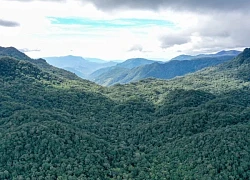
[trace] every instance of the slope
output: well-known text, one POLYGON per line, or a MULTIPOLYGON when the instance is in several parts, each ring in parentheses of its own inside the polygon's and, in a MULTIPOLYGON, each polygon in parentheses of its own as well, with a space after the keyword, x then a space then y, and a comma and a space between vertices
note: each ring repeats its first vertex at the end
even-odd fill
POLYGON ((230 56, 233 56, 234 57, 240 54, 242 52, 235 50, 231 50, 227 51, 223 50, 223 51, 218 52, 214 54, 200 54, 195 56, 187 55, 181 55, 173 58, 170 60, 191 60, 199 58, 212 57, 230 56))
POLYGON ((23 53, 17 50, 16 48, 12 47, 6 47, 8 48, 2 47, 0 45, 0 57, 8 56, 11 57, 18 59, 27 60, 31 60, 31 58, 30 58, 26 55, 23 53))
POLYGON ((120 76, 124 77, 127 71, 130 69, 141 66, 154 63, 157 61, 155 61, 142 58, 131 58, 133 59, 129 59, 121 63, 119 63, 115 66, 104 68, 102 68, 90 74, 89 79, 103 85, 106 84, 106 85, 113 84, 113 82, 119 81, 120 78, 121 80, 120 76), (115 77, 114 81, 113 78, 113 77, 115 77), (109 81, 111 80, 112 82, 109 81), (111 75, 113 76, 110 76, 111 75))
POLYGON ((131 69, 132 70, 122 70, 118 71, 118 73, 115 73, 113 69, 110 70, 101 74, 94 79, 95 82, 99 84, 107 86, 108 85, 113 85, 119 83, 123 84, 133 82, 144 79, 149 78, 169 79, 173 78, 177 76, 182 76, 186 74, 194 72, 206 67, 217 65, 226 61, 230 60, 234 57, 232 56, 220 56, 222 57, 206 58, 201 58, 193 60, 171 61, 164 63, 157 63, 157 62, 150 64, 131 69))
MULTIPOLYGON (((135 96, 147 98, 151 97, 155 102, 161 99, 164 95, 170 91, 178 89, 184 89, 189 90, 194 89, 199 90, 206 91, 217 94, 225 93, 231 91, 243 89, 248 88, 249 84, 248 78, 249 74, 249 48, 246 48, 243 52, 233 59, 216 66, 210 67, 194 73, 186 75, 182 77, 178 77, 167 81, 158 79, 150 78, 124 85, 116 85, 112 87, 107 88, 109 94, 111 90, 111 92, 116 92, 117 88, 119 92, 123 88, 127 95, 123 94, 122 96, 129 97, 132 93, 134 97, 135 96), (132 92, 129 91, 130 88, 132 92)), ((116 97, 116 95, 113 96, 116 97)))
POLYGON ((14 58, 18 60, 24 60, 29 62, 35 65, 45 71, 50 73, 59 75, 62 77, 68 78, 74 80, 79 79, 77 76, 62 69, 57 68, 48 64, 45 60, 40 58, 38 59, 32 59, 23 53, 17 50, 16 48, 12 47, 0 47, 0 57, 10 57, 14 58))
MULTIPOLYGON (((157 104, 155 114, 157 117, 153 122, 144 124, 137 128, 134 132, 135 137, 139 137, 136 142, 144 145, 143 153, 153 149, 152 155, 141 157, 140 161, 144 161, 149 158, 154 165, 149 170, 151 174, 144 179, 239 179, 248 179, 250 176, 248 169, 249 165, 248 161, 250 157, 249 144, 250 135, 249 126, 250 108, 249 79, 245 78, 247 73, 249 78, 250 49, 245 49, 243 53, 233 60, 216 67, 213 67, 187 76, 167 81, 151 79, 125 85, 117 85, 109 88, 108 94, 113 98, 125 101, 128 99, 144 99, 144 101, 152 101, 157 104), (158 156, 159 151, 161 155, 158 156)), ((144 167, 140 162, 138 167, 144 167)))
POLYGON ((0 59, 0 153, 0 179, 136 179, 140 180, 149 179, 249 179, 250 175, 249 129, 250 105, 249 81, 247 77, 249 70, 250 49, 246 49, 243 53, 233 60, 219 66, 210 68, 187 76, 167 81, 151 79, 125 85, 116 85, 108 88, 104 88, 85 80, 71 80, 54 73, 49 73, 29 62, 6 57, 0 59))
POLYGON ((108 157, 103 155, 107 152, 112 151, 113 147, 99 137, 83 129, 78 127, 77 122, 91 121, 92 118, 96 118, 96 121, 104 120, 108 115, 109 108, 113 103, 102 95, 94 93, 94 89, 99 87, 85 80, 79 80, 76 85, 73 81, 43 71, 29 62, 5 57, 0 59, 0 90, 1 94, 0 129, 1 143, 0 150, 1 154, 0 173, 1 179, 30 178, 37 179, 46 178, 51 179, 76 177, 81 178, 86 178, 90 177, 95 180, 98 177, 105 177, 105 167, 102 163, 106 162, 108 157), (95 161, 96 166, 90 162, 95 161), (93 169, 99 169, 98 172, 93 169))
POLYGON ((144 65, 151 64, 155 62, 155 61, 142 58, 131 58, 133 59, 129 59, 121 63, 117 64, 117 67, 121 67, 130 69, 144 65))
POLYGON ((112 62, 95 62, 89 61, 81 57, 77 56, 73 56, 69 55, 71 56, 53 57, 45 57, 46 61, 50 64, 56 67, 66 69, 64 70, 68 70, 76 74, 80 77, 85 79, 88 78, 88 75, 99 69, 116 65, 118 63, 112 62))

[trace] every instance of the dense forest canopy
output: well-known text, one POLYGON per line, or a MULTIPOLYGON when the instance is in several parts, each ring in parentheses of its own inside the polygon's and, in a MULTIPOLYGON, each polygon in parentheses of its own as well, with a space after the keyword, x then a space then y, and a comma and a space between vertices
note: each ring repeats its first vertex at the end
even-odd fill
POLYGON ((109 87, 103 87, 89 81, 81 79, 69 72, 51 66, 41 59, 36 60, 28 57, 14 48, 0 48, 0 179, 104 179, 136 179, 141 180, 150 179, 237 179, 246 180, 250 178, 250 70, 250 52, 249 48, 232 60, 215 67, 209 68, 186 76, 168 80, 147 79, 139 82, 109 87))

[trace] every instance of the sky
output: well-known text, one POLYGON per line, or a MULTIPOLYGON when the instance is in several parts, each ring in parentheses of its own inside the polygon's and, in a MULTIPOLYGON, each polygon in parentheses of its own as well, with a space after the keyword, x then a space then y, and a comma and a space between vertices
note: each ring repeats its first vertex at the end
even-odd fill
POLYGON ((250 0, 211 0, 207 1, 199 0, 0 0, 0 46, 7 47, 12 46, 17 48, 33 58, 56 56, 74 55, 85 57, 100 58, 106 60, 122 60, 139 57, 143 58, 167 60, 182 54, 187 54, 194 55, 204 53, 214 53, 223 50, 229 50, 233 49, 240 50, 250 46, 250 0))

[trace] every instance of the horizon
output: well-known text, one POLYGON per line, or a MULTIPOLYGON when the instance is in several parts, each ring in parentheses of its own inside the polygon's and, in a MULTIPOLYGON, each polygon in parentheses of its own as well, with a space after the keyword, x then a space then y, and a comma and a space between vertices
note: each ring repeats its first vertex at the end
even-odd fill
POLYGON ((124 62, 128 60, 135 59, 143 59, 155 61, 167 62, 172 60, 172 59, 176 58, 180 56, 191 56, 193 57, 205 55, 215 55, 219 53, 224 52, 237 51, 241 53, 245 49, 249 47, 244 48, 241 50, 231 49, 227 50, 223 50, 211 53, 193 54, 182 54, 175 56, 170 59, 158 58, 150 58, 152 59, 141 57, 136 57, 124 59, 105 59, 93 57, 87 57, 79 55, 80 56, 71 54, 59 56, 54 56, 40 57, 34 58, 28 55, 25 51, 26 50, 20 49, 15 48, 17 47, 12 46, 6 47, 0 46, 0 48, 14 48, 19 51, 23 53, 29 57, 34 59, 38 59, 41 58, 46 60, 46 58, 56 58, 71 57, 69 56, 82 58, 90 62, 95 62, 91 60, 97 60, 109 62, 115 62, 120 63, 124 62))
POLYGON ((41 0, 0 0, 1 5, 0 10, 0 33, 1 45, 6 47, 11 46, 15 47, 23 52, 32 58, 38 58, 70 55, 93 58, 97 58, 110 61, 117 60, 124 60, 134 58, 142 58, 154 60, 162 60, 167 61, 177 56, 182 55, 212 54, 224 50, 237 50, 241 51, 245 48, 250 46, 250 22, 243 20, 250 17, 250 13, 248 9, 250 6, 250 2, 240 1, 212 1, 209 3, 192 0, 188 2, 176 2, 172 0, 161 1, 157 0, 153 2, 146 0, 140 3, 129 0, 125 1, 116 1, 112 0, 105 3, 99 0, 61 0, 56 2, 52 0, 43 1, 41 0))
POLYGON ((115 61, 119 62, 117 61, 123 62, 127 60, 134 59, 145 59, 149 60, 158 61, 166 62, 172 60, 172 59, 177 57, 180 56, 192 56, 196 57, 194 56, 205 55, 209 55, 216 54, 221 52, 236 51, 243 52, 244 49, 240 51, 240 50, 231 49, 229 50, 222 50, 217 52, 209 53, 195 54, 189 55, 191 54, 182 54, 175 56, 170 59, 158 58, 150 58, 152 59, 141 57, 136 57, 125 59, 113 59, 113 60, 97 58, 93 57, 75 56, 77 55, 70 54, 63 56, 57 56, 43 57, 40 58, 54 58, 69 57, 69 56, 76 57, 80 57, 86 60, 91 59, 96 59, 105 61, 110 62, 114 61, 115 63, 115 61))

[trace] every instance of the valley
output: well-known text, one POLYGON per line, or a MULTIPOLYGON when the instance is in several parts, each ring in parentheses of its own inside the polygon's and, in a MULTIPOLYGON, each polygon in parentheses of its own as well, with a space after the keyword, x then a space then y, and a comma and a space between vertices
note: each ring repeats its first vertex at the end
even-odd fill
MULTIPOLYGON (((42 59, 32 59, 14 48, 0 48, 0 153, 0 179, 142 179, 250 179, 250 154, 249 149, 250 141, 250 92, 250 49, 247 48, 235 58, 224 60, 219 63, 196 72, 168 80, 149 78, 126 84, 118 84, 108 87, 101 86, 90 81, 82 79, 67 71, 52 66, 42 59)), ((157 63, 143 65, 148 67, 157 63)), ((192 59, 187 62, 195 63, 192 59)))

